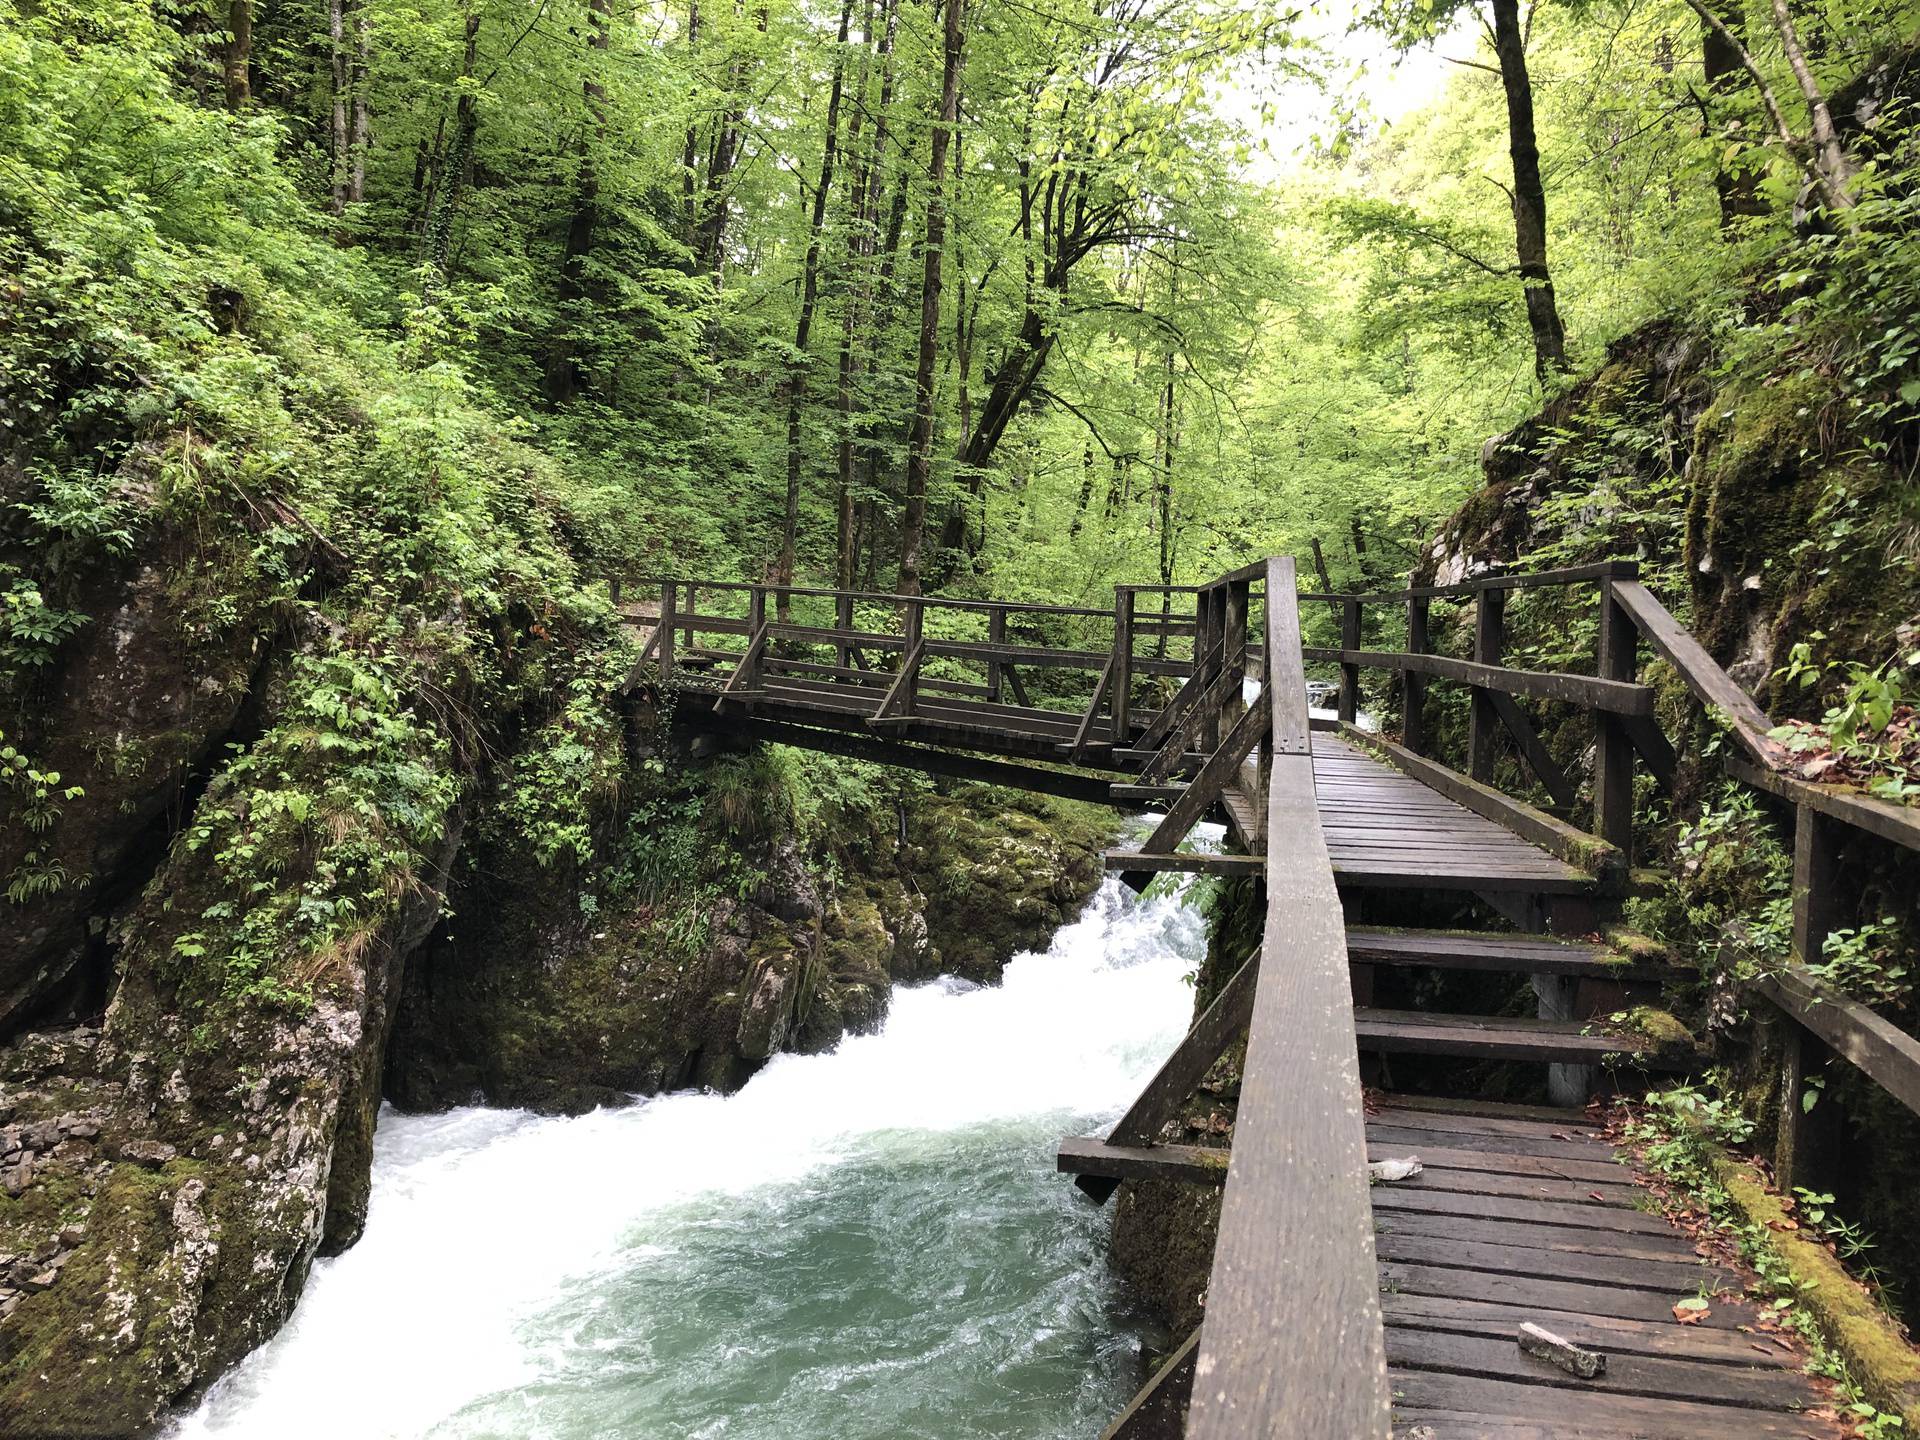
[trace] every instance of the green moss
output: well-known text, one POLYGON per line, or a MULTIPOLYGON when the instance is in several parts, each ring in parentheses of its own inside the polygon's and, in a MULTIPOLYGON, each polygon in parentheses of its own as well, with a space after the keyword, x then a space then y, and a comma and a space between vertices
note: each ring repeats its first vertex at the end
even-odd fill
POLYGON ((1625 1012, 1618 1023, 1620 1029, 1650 1042, 1663 1052, 1692 1052, 1698 1047, 1690 1029, 1672 1013, 1647 1006, 1637 1006, 1625 1012))
POLYGON ((1893 1321, 1849 1274, 1827 1247, 1808 1234, 1788 1212, 1780 1196, 1764 1184, 1752 1168, 1706 1138, 1698 1137, 1713 1172, 1741 1216, 1776 1252, 1792 1282, 1794 1301, 1808 1314, 1828 1344, 1844 1360, 1849 1377, 1882 1408, 1900 1415, 1908 1431, 1920 1430, 1920 1356, 1893 1321))

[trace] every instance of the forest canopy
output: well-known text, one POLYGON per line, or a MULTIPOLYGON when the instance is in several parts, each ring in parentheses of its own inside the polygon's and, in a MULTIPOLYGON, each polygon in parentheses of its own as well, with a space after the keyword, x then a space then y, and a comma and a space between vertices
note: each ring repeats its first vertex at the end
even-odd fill
MULTIPOLYGON (((431 411, 453 393, 538 453, 591 569, 952 590, 1083 601, 1120 579, 1193 579, 1249 554, 1316 551, 1335 582, 1404 574, 1433 525, 1475 485, 1481 443, 1518 422, 1641 321, 1676 312, 1737 346, 1778 347, 1783 327, 1834 320, 1867 404, 1912 409, 1912 335, 1913 261, 1901 252, 1912 202, 1891 116, 1833 100, 1913 36, 1911 4, 1621 0, 1533 5, 1383 0, 1338 13, 1188 0, 675 0, 222 0, 202 3, 8 2, 0 10, 0 238, 10 279, 4 373, 12 440, 81 459, 101 388, 62 381, 89 345, 147 378, 129 436, 210 405, 233 435, 255 431, 237 355, 255 350, 288 372, 315 346, 380 372, 431 411), (1450 72, 1425 107, 1395 110, 1394 52, 1450 72), (1379 54, 1356 87, 1354 48, 1379 54)), ((249 435, 253 474, 310 462, 264 433, 249 435)))

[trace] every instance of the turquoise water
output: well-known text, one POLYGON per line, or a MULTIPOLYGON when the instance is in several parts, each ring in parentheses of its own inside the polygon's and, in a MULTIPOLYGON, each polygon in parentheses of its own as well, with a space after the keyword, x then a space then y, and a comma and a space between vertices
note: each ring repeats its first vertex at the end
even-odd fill
POLYGON ((898 992, 885 1028, 821 1056, 778 1058, 733 1097, 685 1093, 573 1119, 474 1109, 433 1117, 383 1117, 367 1234, 354 1251, 318 1266, 290 1326, 217 1386, 178 1436, 377 1437, 724 1440, 988 1440, 1094 1436, 1138 1385, 1141 1332, 1105 1267, 1107 1212, 1089 1205, 1052 1166, 1057 1139, 1105 1125, 1126 1105, 1186 1028, 1193 994, 1184 980, 1203 946, 1199 917, 1175 897, 1135 902, 1110 881, 1045 953, 1019 957, 993 989, 949 980, 898 992))

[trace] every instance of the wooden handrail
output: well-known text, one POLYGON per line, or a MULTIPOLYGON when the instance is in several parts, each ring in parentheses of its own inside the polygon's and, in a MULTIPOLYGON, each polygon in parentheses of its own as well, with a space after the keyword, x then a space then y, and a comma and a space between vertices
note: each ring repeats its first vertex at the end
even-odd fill
POLYGON ((1654 690, 1642 684, 1560 672, 1525 670, 1422 653, 1369 651, 1321 647, 1304 647, 1305 659, 1394 671, 1414 671, 1479 687, 1579 704, 1595 710, 1624 715, 1653 715, 1654 690))
POLYGON ((990 600, 972 600, 931 595, 906 597, 890 592, 846 591, 819 587, 692 579, 675 576, 647 582, 659 586, 697 584, 701 589, 737 593, 758 589, 771 596, 823 598, 848 597, 897 608, 907 597, 926 607, 984 612, 1000 611, 1080 618, 1109 618, 1111 610, 1094 607, 1053 605, 1045 603, 990 600))
POLYGON ((1298 598, 1304 602, 1340 602, 1353 601, 1364 604, 1404 604, 1407 600, 1475 596, 1490 590, 1530 589, 1614 580, 1629 580, 1638 578, 1637 562, 1616 560, 1543 571, 1498 573, 1445 585, 1414 586, 1398 591, 1367 593, 1333 592, 1304 592, 1298 598))
POLYGON ((1388 1440, 1390 1399, 1373 1239, 1362 1098, 1342 914, 1315 796, 1293 561, 1285 556, 1267 562, 1266 705, 1273 750, 1268 797, 1267 912, 1242 1082, 1186 1433, 1195 1440, 1262 1440, 1279 1434, 1304 1440, 1388 1440))
POLYGON ((1634 580, 1616 582, 1611 588, 1616 601, 1651 647, 1667 662, 1702 703, 1721 716, 1742 748, 1763 765, 1774 766, 1788 755, 1786 749, 1767 735, 1773 724, 1766 714, 1641 582, 1634 580))

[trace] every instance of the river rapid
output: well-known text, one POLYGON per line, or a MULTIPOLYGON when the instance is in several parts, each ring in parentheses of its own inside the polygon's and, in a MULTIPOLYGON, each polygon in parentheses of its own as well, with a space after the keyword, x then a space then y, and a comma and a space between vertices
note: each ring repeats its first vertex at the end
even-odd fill
POLYGON ((1138 1385, 1141 1334, 1105 1264, 1107 1219, 1052 1168, 1057 1139, 1110 1124, 1179 1039, 1192 1015, 1189 976, 1205 946, 1201 917, 1175 893, 1137 902, 1111 877, 1044 953, 1016 957, 996 988, 947 979, 897 991, 884 1028, 817 1056, 778 1056, 734 1096, 684 1092, 570 1119, 475 1108, 434 1116, 382 1116, 366 1235, 348 1254, 317 1264, 292 1322, 216 1386, 172 1434, 187 1437, 631 1440, 1057 1440, 1095 1435, 1138 1385))

